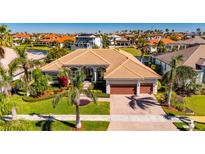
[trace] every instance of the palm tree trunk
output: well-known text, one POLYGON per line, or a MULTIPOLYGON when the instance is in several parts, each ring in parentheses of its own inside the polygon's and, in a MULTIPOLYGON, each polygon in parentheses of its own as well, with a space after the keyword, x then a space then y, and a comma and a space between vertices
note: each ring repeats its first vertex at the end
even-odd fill
POLYGON ((29 96, 30 96, 30 93, 28 84, 29 80, 28 69, 24 67, 25 78, 26 86, 26 95, 29 96))
POLYGON ((172 87, 172 83, 169 83, 168 97, 167 102, 168 107, 172 106, 171 105, 171 101, 172 87))
POLYGON ((82 124, 81 126, 80 115, 79 105, 76 105, 76 128, 81 128, 82 124))

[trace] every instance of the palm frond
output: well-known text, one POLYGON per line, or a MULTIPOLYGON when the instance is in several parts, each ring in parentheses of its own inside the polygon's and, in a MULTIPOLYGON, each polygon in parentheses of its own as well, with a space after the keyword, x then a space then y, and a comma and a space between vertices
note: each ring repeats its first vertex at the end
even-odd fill
POLYGON ((57 94, 54 98, 52 102, 52 105, 54 109, 60 101, 63 96, 63 94, 57 94))
POLYGON ((95 103, 97 103, 97 96, 90 90, 84 90, 83 93, 88 97, 91 99, 93 99, 91 100, 95 103))
POLYGON ((12 75, 15 71, 19 69, 21 62, 21 58, 17 58, 13 60, 12 60, 9 65, 9 74, 12 75))

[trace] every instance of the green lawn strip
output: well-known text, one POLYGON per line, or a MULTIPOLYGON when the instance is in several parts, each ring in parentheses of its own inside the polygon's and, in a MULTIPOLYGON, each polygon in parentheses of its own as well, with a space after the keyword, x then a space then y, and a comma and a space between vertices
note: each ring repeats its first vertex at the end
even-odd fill
POLYGON ((132 47, 128 48, 120 48, 120 49, 125 51, 131 54, 136 57, 137 56, 141 56, 141 51, 134 48, 130 48, 132 47))
MULTIPOLYGON (((31 128, 28 130, 35 131, 71 131, 75 129, 75 121, 29 121, 30 124, 31 122, 31 128)), ((82 130, 85 131, 106 131, 108 127, 109 123, 110 122, 102 121, 82 121, 82 130)))
MULTIPOLYGON (((194 130, 197 131, 205 131, 205 123, 194 122, 195 126, 194 130)), ((180 130, 183 131, 187 131, 187 128, 184 128, 184 126, 188 126, 186 123, 182 122, 176 122, 172 123, 180 130)))
MULTIPOLYGON (((43 121, 28 121, 27 119, 26 123, 29 125, 27 127, 28 131, 70 131, 75 130, 75 121, 51 121, 47 120, 43 121)), ((110 122, 104 121, 82 121, 82 131, 106 131, 108 127, 109 123, 110 122)))
MULTIPOLYGON (((25 102, 23 101, 21 96, 15 95, 14 95, 10 97, 10 102, 12 102, 16 103, 17 110, 17 114, 75 114, 75 106, 67 104, 66 98, 65 96, 54 109, 52 106, 52 100, 54 99, 49 99, 36 102, 25 102)), ((80 109, 80 113, 86 115, 84 114, 99 115, 109 115, 110 113, 110 111, 109 102, 97 102, 97 104, 96 104, 92 102, 91 103, 85 106, 81 106, 80 109)))

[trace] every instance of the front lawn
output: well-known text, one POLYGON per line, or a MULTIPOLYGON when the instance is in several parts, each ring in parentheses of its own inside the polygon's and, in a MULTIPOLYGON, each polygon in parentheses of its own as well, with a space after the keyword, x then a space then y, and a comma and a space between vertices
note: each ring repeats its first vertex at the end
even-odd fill
MULTIPOLYGON (((67 104, 66 97, 63 98, 59 103, 56 108, 53 108, 52 105, 52 99, 49 99, 36 102, 25 102, 22 100, 22 96, 16 95, 12 95, 14 96, 10 96, 10 102, 15 103, 16 103, 17 110, 17 114, 75 114, 75 108, 74 104, 73 106, 67 104)), ((85 106, 81 106, 80 109, 80 113, 86 115, 84 114, 103 115, 109 115, 110 113, 110 109, 109 102, 97 102, 97 104, 91 102, 91 103, 85 106)))
POLYGON ((134 48, 129 47, 127 48, 120 48, 120 49, 125 51, 131 54, 136 57, 139 56, 141 56, 141 51, 134 48))
MULTIPOLYGON (((193 96, 185 98, 185 106, 192 110, 193 111, 195 116, 205 116, 205 96, 203 95, 193 95, 193 96)), ((190 114, 186 114, 183 112, 178 111, 176 110, 166 108, 168 107, 163 107, 164 111, 168 114, 173 115, 179 115, 179 116, 181 115, 190 116, 190 114)))
MULTIPOLYGON (((27 125, 26 127, 28 131, 69 131, 76 130, 75 127, 75 121, 52 121, 47 120, 43 121, 24 121, 27 125)), ((79 130, 86 131, 106 131, 108 127, 109 123, 110 122, 102 121, 82 121, 82 128, 79 130)))
POLYGON ((201 115, 205 116, 205 96, 203 95, 196 95, 186 98, 185 102, 187 107, 191 109, 196 115, 201 115))

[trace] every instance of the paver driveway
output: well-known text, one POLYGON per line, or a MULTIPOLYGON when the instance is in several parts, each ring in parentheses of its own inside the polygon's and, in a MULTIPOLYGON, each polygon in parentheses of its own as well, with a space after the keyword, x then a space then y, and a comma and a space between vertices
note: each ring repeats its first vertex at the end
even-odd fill
MULTIPOLYGON (((147 117, 161 116, 165 115, 164 111, 163 110, 159 104, 152 95, 144 94, 139 97, 135 97, 128 95, 111 95, 110 102, 110 114, 113 115, 120 115, 124 116, 129 115, 137 116, 138 115, 143 117, 147 119, 147 117), (137 103, 136 108, 133 108, 133 103, 137 103)), ((136 130, 177 130, 177 128, 173 125, 171 121, 168 120, 164 122, 158 121, 157 120, 153 121, 152 120, 143 122, 143 120, 142 120, 138 122, 134 121, 111 121, 108 130, 136 130)), ((152 119, 154 118, 149 118, 152 119)))

